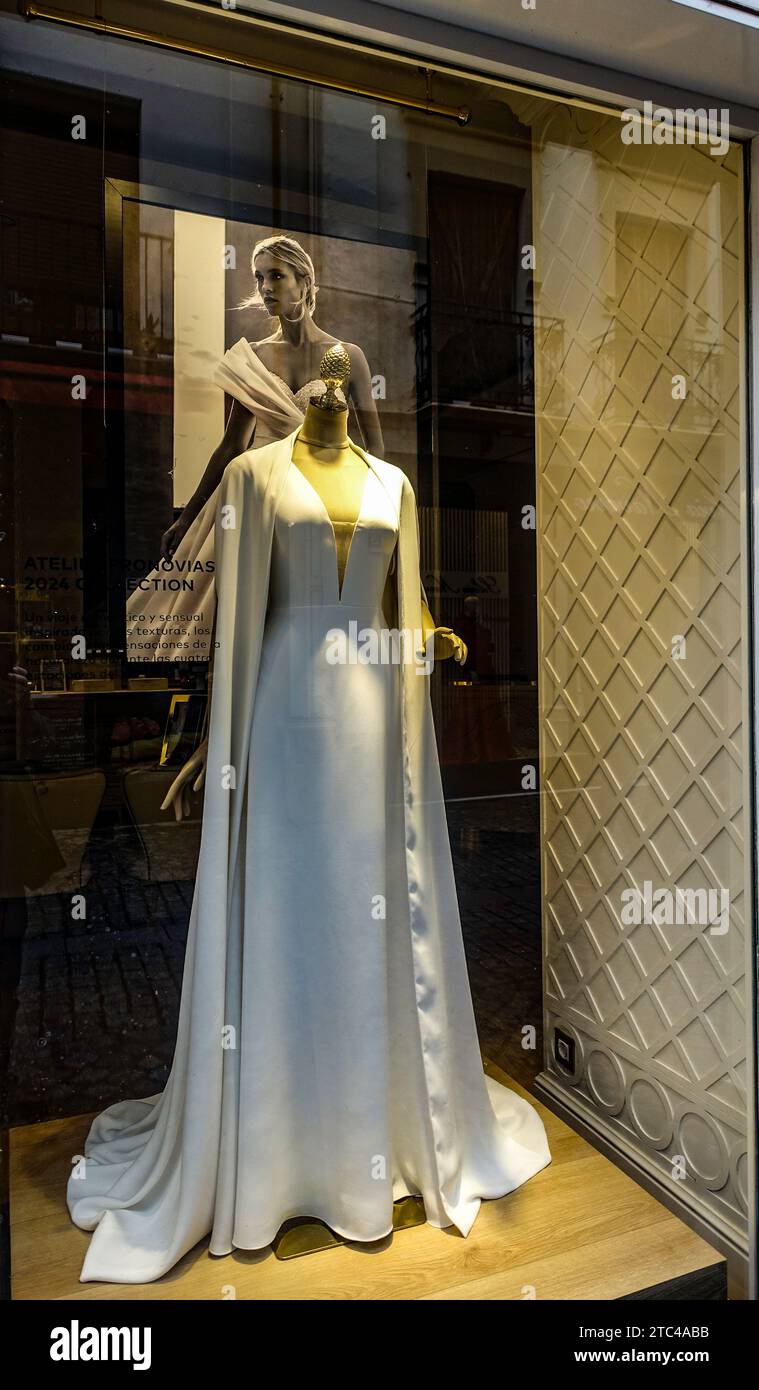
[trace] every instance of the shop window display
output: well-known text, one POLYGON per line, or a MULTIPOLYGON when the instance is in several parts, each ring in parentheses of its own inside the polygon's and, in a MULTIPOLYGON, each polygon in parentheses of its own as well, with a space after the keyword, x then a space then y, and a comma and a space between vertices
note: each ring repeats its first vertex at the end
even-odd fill
POLYGON ((215 1254, 270 1246, 288 1221, 309 1219, 343 1241, 376 1242, 391 1233, 408 1198, 421 1198, 414 1218, 469 1234, 480 1204, 522 1187, 537 1202, 554 1169, 537 1098, 560 1100, 668 1182, 675 1155, 686 1153, 684 1196, 740 1246, 746 1238, 745 927, 750 895, 740 737, 746 723, 745 576, 741 149, 630 149, 615 116, 456 78, 471 114, 466 128, 387 106, 380 140, 372 101, 278 80, 273 124, 270 79, 171 54, 157 79, 135 46, 84 40, 106 76, 98 89, 83 82, 74 41, 33 51, 13 27, 9 215, 3 226, 4 490, 13 500, 4 583, 5 754, 0 793, 10 834, 2 865, 7 1125, 85 1115, 63 1203, 91 1237, 81 1279, 138 1284, 159 1279, 200 1241, 215 1254), (652 890, 729 892, 725 937, 711 923, 626 922, 623 894, 652 890), (44 214, 29 196, 29 171, 50 190, 44 214), (70 140, 72 112, 90 124, 86 140, 70 140))

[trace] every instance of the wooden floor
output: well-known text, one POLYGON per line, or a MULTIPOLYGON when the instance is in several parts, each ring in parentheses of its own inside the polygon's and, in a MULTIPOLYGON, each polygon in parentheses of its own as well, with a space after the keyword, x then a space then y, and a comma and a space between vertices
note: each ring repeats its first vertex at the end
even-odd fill
MULTIPOLYGON (((233 1297, 250 1300, 520 1300, 530 1297, 546 1300, 613 1300, 720 1262, 723 1257, 530 1095, 546 1123, 553 1162, 512 1195, 484 1203, 466 1240, 453 1227, 443 1231, 426 1224, 399 1232, 370 1246, 344 1245, 282 1262, 270 1252, 236 1252, 224 1257, 210 1257, 203 1242, 161 1279, 143 1286, 79 1282, 79 1273, 90 1236, 72 1224, 64 1201, 71 1156, 81 1152, 90 1117, 80 1117, 25 1127, 11 1131, 10 1184, 12 1295, 15 1300, 108 1299, 218 1300, 233 1297)), ((526 1092, 492 1064, 486 1070, 524 1096, 526 1092)))

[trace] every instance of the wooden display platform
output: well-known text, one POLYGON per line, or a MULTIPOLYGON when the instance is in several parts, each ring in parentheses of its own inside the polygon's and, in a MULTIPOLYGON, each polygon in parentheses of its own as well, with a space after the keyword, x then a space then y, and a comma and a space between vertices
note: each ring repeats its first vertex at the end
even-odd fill
POLYGON ((531 1296, 544 1300, 615 1300, 723 1263, 725 1258, 498 1068, 488 1065, 487 1071, 538 1106, 548 1133, 553 1162, 512 1195, 484 1203, 466 1240, 453 1227, 443 1231, 424 1223, 370 1245, 346 1244, 281 1262, 268 1250, 210 1257, 203 1241, 162 1279, 142 1286, 78 1282, 89 1236, 72 1224, 64 1200, 71 1155, 79 1153, 91 1119, 87 1115, 11 1130, 10 1185, 12 1296, 15 1300, 210 1300, 234 1297, 246 1300, 521 1300, 531 1296))

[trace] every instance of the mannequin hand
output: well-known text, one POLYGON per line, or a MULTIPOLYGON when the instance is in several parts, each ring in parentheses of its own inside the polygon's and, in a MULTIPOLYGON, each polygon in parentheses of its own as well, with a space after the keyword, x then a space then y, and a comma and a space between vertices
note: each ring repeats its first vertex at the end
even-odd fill
POLYGON ((200 745, 180 770, 170 787, 161 805, 161 811, 166 810, 173 804, 176 822, 181 822, 183 817, 189 817, 192 813, 191 791, 198 792, 202 789, 205 778, 208 743, 206 738, 200 745))
POLYGON ((162 536, 160 544, 160 554, 162 559, 166 561, 171 561, 174 552, 184 537, 188 528, 180 517, 172 524, 162 536))
POLYGON ((468 649, 465 643, 449 627, 439 626, 434 628, 433 633, 435 643, 434 648, 435 660, 443 660, 452 657, 458 664, 463 665, 467 659, 468 649))

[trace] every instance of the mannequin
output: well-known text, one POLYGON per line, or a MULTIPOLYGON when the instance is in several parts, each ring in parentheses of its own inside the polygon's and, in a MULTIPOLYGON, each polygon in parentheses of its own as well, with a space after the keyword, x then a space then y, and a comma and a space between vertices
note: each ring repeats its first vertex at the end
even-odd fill
MULTIPOLYGON (((216 604, 207 748, 183 769, 167 799, 179 817, 193 777, 205 782, 202 831, 189 925, 174 1060, 165 1089, 147 1098, 119 1101, 94 1119, 66 1189, 74 1223, 94 1232, 79 1279, 139 1284, 160 1277, 207 1235, 214 1256, 267 1248, 294 1218, 364 1245, 385 1239, 403 1220, 398 1201, 419 1197, 428 1224, 469 1234, 483 1200, 501 1198, 551 1163, 545 1128, 535 1107, 484 1072, 468 978, 432 711, 428 661, 417 660, 424 635, 417 507, 412 483, 403 470, 350 443, 337 391, 345 365, 343 348, 322 363, 325 392, 285 437, 233 459, 222 477, 215 522, 216 604), (384 594, 393 570, 399 635, 411 635, 398 657, 330 661, 328 648, 336 632, 349 639, 354 624, 385 633, 384 594), (351 534, 340 587, 337 530, 351 534)), ((427 633, 451 657, 465 652, 459 638, 427 621, 427 633)))
MULTIPOLYGON (((319 371, 329 388, 322 396, 312 397, 293 451, 293 461, 321 498, 335 532, 339 579, 342 583, 368 469, 360 454, 353 448, 347 432, 348 408, 337 399, 335 392, 351 374, 350 356, 342 344, 338 344, 325 354, 319 371)), ((436 659, 454 658, 460 665, 466 661, 467 647, 448 627, 437 627, 427 606, 422 604, 422 627, 425 645, 431 633, 435 634, 434 654, 436 659)), ((390 626, 396 621, 391 596, 393 585, 389 579, 382 608, 390 626)))
MULTIPOLYGON (((311 398, 293 449, 292 460, 321 500, 334 531, 339 585, 341 590, 368 472, 366 462, 350 440, 347 429, 348 407, 335 393, 351 375, 350 355, 340 342, 323 355, 319 372, 328 389, 322 394, 311 398)), ((171 785, 161 806, 163 811, 172 806, 178 822, 193 811, 188 789, 198 792, 203 788, 208 738, 204 738, 171 785)), ((422 601, 422 631, 425 650, 432 635, 435 661, 453 658, 460 666, 466 662, 468 651, 465 643, 448 627, 436 625, 428 606, 422 601)), ((397 624, 394 578, 389 574, 383 598, 383 612, 390 628, 397 624)))
POLYGON ((352 447, 347 431, 347 408, 331 411, 315 404, 313 397, 307 408, 304 424, 294 446, 293 461, 320 497, 332 524, 335 534, 339 582, 342 589, 348 554, 359 511, 368 470, 364 460, 352 447))

